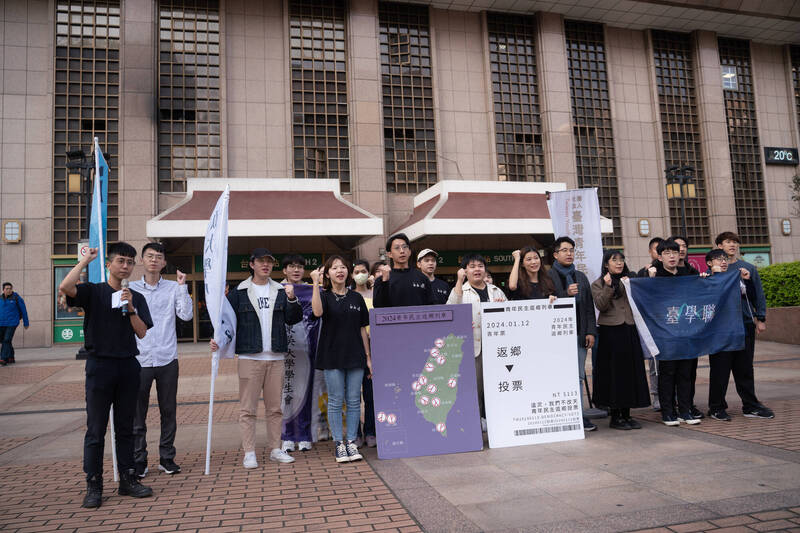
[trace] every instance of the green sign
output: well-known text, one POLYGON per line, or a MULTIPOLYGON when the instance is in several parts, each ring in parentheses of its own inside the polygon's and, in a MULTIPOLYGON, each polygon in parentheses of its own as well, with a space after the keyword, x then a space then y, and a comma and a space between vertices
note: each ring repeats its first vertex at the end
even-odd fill
MULTIPOLYGON (((492 250, 488 251, 481 251, 477 252, 484 256, 488 267, 504 265, 512 266, 514 261, 510 250, 507 251, 492 250)), ((463 259, 466 254, 472 252, 462 251, 441 251, 438 260, 438 266, 451 267, 460 267, 463 259)))
POLYGON ((53 332, 53 343, 84 343, 83 323, 76 325, 55 325, 53 332))
MULTIPOLYGON (((245 255, 228 255, 227 272, 248 272, 249 266, 249 254, 245 255)), ((322 254, 299 254, 306 259, 306 270, 315 269, 323 265, 322 254)), ((195 272, 199 273, 203 272, 202 262, 203 256, 195 256, 195 272)), ((280 270, 280 265, 282 260, 287 254, 275 254, 276 261, 275 270, 280 270)))

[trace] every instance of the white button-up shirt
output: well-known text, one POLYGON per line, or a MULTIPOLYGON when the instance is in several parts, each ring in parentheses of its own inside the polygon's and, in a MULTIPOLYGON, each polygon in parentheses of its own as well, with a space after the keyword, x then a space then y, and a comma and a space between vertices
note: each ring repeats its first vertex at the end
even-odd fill
POLYGON ((147 303, 153 323, 153 327, 147 330, 145 337, 141 339, 137 338, 137 345, 140 353, 137 358, 142 367, 158 367, 167 365, 177 358, 177 340, 175 319, 176 315, 182 320, 187 321, 193 319, 193 303, 186 285, 179 285, 176 281, 166 280, 161 277, 155 286, 148 285, 143 278, 130 283, 130 289, 134 290, 143 295, 147 303))

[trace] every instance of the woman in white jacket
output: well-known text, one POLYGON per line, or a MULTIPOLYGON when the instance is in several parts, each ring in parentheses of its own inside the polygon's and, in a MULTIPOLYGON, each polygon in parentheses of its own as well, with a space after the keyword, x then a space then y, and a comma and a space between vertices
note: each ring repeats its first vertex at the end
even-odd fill
POLYGON ((482 426, 485 432, 485 411, 481 348, 481 302, 506 302, 507 298, 501 289, 485 281, 486 265, 485 258, 479 254, 467 254, 462 262, 462 266, 457 273, 457 281, 448 298, 447 304, 454 304, 469 303, 472 307, 472 321, 475 361, 478 390, 478 395, 482 426))

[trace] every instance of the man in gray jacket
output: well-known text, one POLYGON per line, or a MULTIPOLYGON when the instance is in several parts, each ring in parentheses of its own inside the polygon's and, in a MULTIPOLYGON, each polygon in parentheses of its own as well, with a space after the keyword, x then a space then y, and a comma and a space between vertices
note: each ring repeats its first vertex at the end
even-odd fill
MULTIPOLYGON (((587 350, 593 347, 597 334, 594 307, 590 284, 587 277, 574 267, 575 243, 571 238, 563 236, 556 239, 553 246, 553 252, 554 262, 549 274, 555 286, 557 298, 574 297, 576 306, 579 375, 582 382, 585 378, 585 363, 587 355, 587 350)), ((598 427, 584 416, 583 422, 585 431, 594 431, 598 427)))

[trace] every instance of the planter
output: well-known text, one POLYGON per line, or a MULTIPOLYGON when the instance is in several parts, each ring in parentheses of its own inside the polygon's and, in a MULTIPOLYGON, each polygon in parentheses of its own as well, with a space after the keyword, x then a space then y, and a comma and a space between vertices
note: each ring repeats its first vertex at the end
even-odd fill
POLYGON ((789 307, 767 308, 767 328, 765 332, 757 335, 757 339, 790 344, 800 344, 800 310, 800 306, 789 307))

